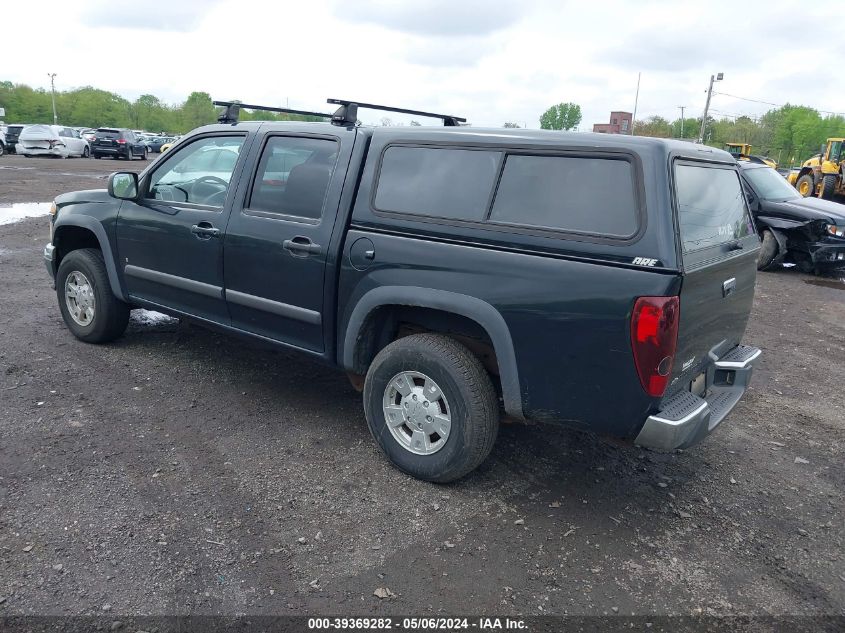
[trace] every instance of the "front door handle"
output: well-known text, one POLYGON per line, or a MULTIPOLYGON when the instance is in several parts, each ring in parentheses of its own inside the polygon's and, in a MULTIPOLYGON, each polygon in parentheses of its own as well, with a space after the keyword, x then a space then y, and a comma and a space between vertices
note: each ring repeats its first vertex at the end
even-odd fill
POLYGON ((208 239, 214 237, 219 237, 220 233, 220 230, 216 228, 208 222, 203 221, 191 227, 191 232, 198 236, 199 239, 208 239))
POLYGON ((723 281, 722 287, 723 297, 727 297, 731 295, 734 291, 736 286, 736 279, 734 278, 723 281))
POLYGON ((320 254, 322 249, 320 245, 312 242, 309 237, 297 236, 292 239, 283 241, 283 248, 289 252, 294 256, 301 257, 305 257, 311 254, 320 254))

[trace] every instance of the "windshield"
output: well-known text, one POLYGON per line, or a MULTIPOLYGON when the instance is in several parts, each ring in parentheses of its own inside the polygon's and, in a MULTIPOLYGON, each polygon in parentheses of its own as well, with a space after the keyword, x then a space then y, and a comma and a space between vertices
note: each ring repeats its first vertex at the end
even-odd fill
POLYGON ((843 141, 831 141, 831 147, 829 160, 837 162, 842 158, 843 141))
POLYGON ((759 198, 765 200, 779 202, 801 197, 795 188, 788 184, 786 180, 773 169, 767 167, 763 168, 756 168, 743 170, 743 175, 750 183, 754 191, 759 198))

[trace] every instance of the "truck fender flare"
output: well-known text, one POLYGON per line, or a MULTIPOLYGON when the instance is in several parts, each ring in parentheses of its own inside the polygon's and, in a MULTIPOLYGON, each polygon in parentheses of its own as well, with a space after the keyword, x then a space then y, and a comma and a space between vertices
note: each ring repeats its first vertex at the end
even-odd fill
POLYGON ((380 306, 401 305, 435 309, 460 315, 477 322, 487 333, 492 341, 498 362, 505 410, 512 417, 524 419, 521 391, 513 342, 507 324, 499 311, 490 304, 478 298, 454 292, 413 286, 384 286, 368 291, 358 300, 348 321, 343 346, 342 365, 349 370, 353 368, 358 335, 370 314, 380 306))
POLYGON ((99 244, 105 264, 111 288, 114 295, 124 302, 128 299, 123 291, 115 264, 110 242, 103 226, 98 220, 93 217, 82 215, 72 215, 63 217, 59 216, 54 225, 54 236, 61 227, 73 226, 89 230, 93 233, 99 244))

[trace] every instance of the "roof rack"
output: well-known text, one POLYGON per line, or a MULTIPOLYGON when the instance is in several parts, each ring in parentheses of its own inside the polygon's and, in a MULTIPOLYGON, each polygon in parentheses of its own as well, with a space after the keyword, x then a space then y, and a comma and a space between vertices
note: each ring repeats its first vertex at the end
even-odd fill
POLYGON ((218 117, 218 122, 226 124, 234 124, 238 123, 239 117, 239 112, 241 108, 252 110, 257 110, 309 116, 314 116, 329 119, 333 119, 333 114, 322 113, 285 108, 272 107, 259 105, 245 104, 238 101, 213 101, 213 105, 225 107, 225 109, 218 117))
POLYGON ((237 101, 212 101, 213 105, 226 108, 218 117, 219 122, 225 124, 238 124, 240 108, 325 118, 331 120, 332 124, 340 126, 353 126, 357 124, 357 111, 359 107, 363 108, 442 119, 445 126, 457 126, 466 122, 466 118, 455 116, 367 103, 336 99, 327 99, 328 103, 341 106, 332 114, 315 112, 284 108, 247 104, 237 101))
POLYGON ((357 109, 362 108, 379 110, 426 117, 442 119, 445 126, 457 126, 461 123, 466 123, 466 118, 459 117, 455 116, 381 105, 345 100, 329 98, 326 102, 342 106, 332 115, 332 123, 340 125, 354 125, 357 120, 357 109))

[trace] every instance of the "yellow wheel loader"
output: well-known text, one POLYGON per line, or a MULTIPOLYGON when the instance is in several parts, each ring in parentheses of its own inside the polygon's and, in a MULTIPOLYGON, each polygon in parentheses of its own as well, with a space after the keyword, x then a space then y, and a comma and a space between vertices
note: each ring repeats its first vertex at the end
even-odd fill
POLYGON ((769 158, 751 154, 752 145, 745 143, 725 143, 725 150, 732 154, 736 160, 740 160, 764 164, 774 169, 777 169, 777 162, 769 158))
POLYGON ((791 185, 795 186, 802 196, 807 197, 816 195, 821 198, 830 200, 836 195, 845 196, 845 178, 842 173, 845 168, 845 138, 829 138, 819 154, 815 155, 803 163, 800 169, 792 171, 787 178, 791 185))

